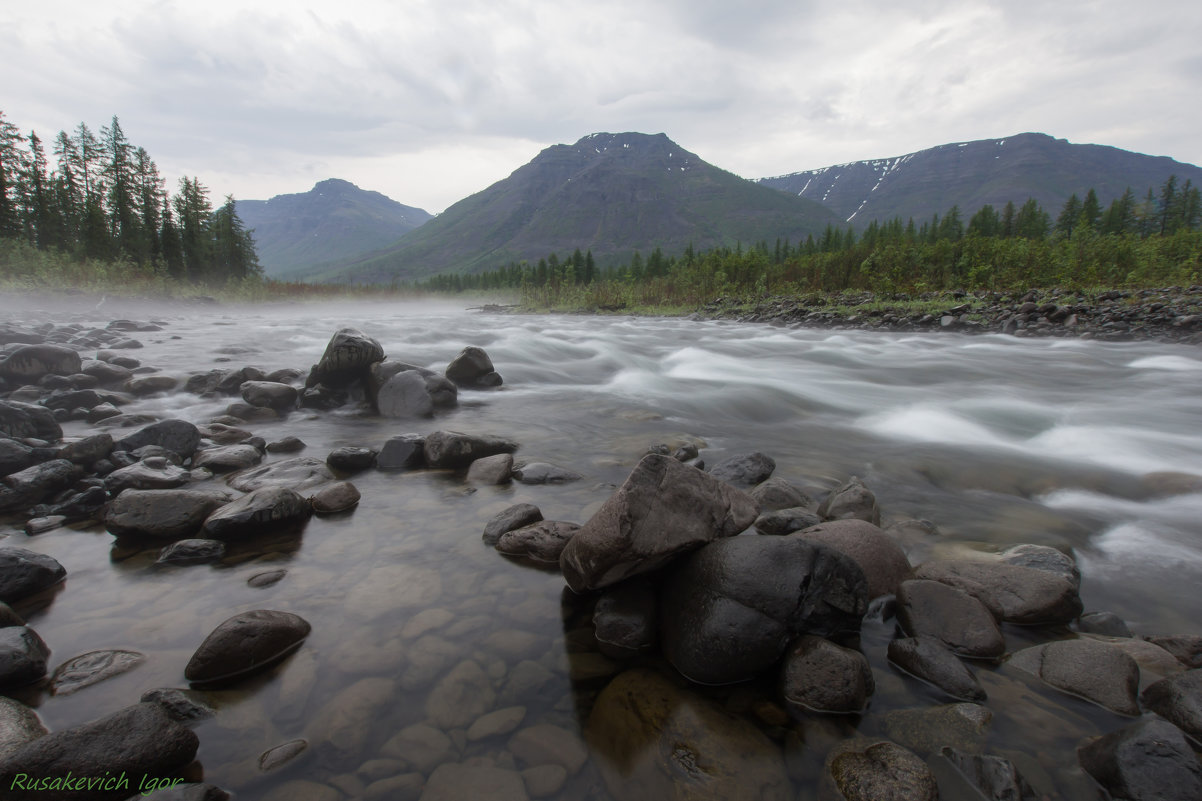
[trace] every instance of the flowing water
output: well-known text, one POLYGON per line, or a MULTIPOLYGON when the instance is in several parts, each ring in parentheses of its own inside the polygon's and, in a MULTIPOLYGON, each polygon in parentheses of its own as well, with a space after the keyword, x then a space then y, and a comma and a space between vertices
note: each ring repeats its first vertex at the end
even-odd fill
MULTIPOLYGON (((1072 550, 1082 570, 1085 609, 1115 611, 1138 633, 1198 633, 1202 607, 1202 493, 1156 497, 1147 474, 1172 471, 1202 475, 1202 353, 1191 346, 791 329, 733 323, 612 317, 495 315, 448 306, 377 303, 352 306, 171 307, 124 310, 166 323, 160 332, 135 334, 146 346, 130 355, 179 377, 217 367, 303 368, 316 362, 334 330, 351 325, 378 339, 390 358, 441 369, 466 344, 484 347, 506 382, 499 392, 461 392, 459 408, 429 421, 388 420, 347 411, 297 412, 280 421, 246 426, 268 441, 295 434, 317 458, 342 445, 378 447, 392 434, 446 429, 506 436, 521 443, 518 459, 554 462, 586 477, 568 485, 467 487, 461 474, 436 471, 356 474, 363 501, 351 514, 314 519, 299 533, 237 547, 221 565, 156 570, 153 547, 126 559, 101 526, 64 528, 30 538, 10 527, 5 542, 49 553, 68 567, 68 579, 49 604, 26 615, 53 650, 52 665, 92 649, 127 648, 147 654, 145 663, 128 673, 68 696, 22 695, 54 730, 121 709, 153 687, 183 686, 183 668, 198 643, 227 616, 258 607, 294 612, 311 622, 314 631, 301 649, 274 672, 208 696, 218 715, 196 726, 205 778, 248 799, 264 798, 290 779, 332 785, 346 794, 413 767, 398 763, 389 739, 445 704, 453 759, 522 768, 505 748, 509 735, 468 742, 463 731, 475 716, 495 708, 526 706, 523 726, 546 722, 581 732, 593 697, 620 667, 593 652, 588 621, 557 575, 510 562, 480 541, 484 523, 511 503, 534 502, 547 518, 584 522, 623 480, 650 444, 697 442, 707 463, 758 450, 776 459, 776 474, 817 496, 856 474, 876 492, 885 524, 914 517, 934 523, 937 534, 910 529, 903 540, 914 565, 931 556, 1031 542, 1072 550), (434 699, 439 680, 469 659, 488 679, 462 699, 434 699), (303 755, 270 774, 257 768, 258 754, 297 737, 311 741, 303 755), (270 588, 251 588, 247 577, 282 566, 288 575, 270 588)), ((1072 754, 1081 737, 1119 728, 1128 721, 1076 699, 1044 689, 1006 668, 977 665, 993 716, 986 749, 1012 756, 1048 790, 1068 799, 1097 797, 1072 754)), ((862 641, 879 689, 862 717, 796 716, 785 726, 755 718, 756 701, 773 698, 771 684, 703 691, 762 728, 786 757, 799 797, 811 798, 825 751, 840 736, 891 734, 886 712, 932 704, 935 694, 889 667, 883 651, 894 630, 891 622, 866 623, 862 641)), ((175 393, 137 401, 126 409, 205 422, 228 403, 175 393)), ((611 799, 595 768, 596 754, 556 797, 611 799)), ((1010 649, 1068 633, 1005 629, 1010 649)), ((79 317, 99 325, 117 315, 105 307, 79 317)), ((39 322, 31 312, 15 311, 13 319, 39 322)), ((70 423, 68 435, 85 433, 84 423, 70 423)))

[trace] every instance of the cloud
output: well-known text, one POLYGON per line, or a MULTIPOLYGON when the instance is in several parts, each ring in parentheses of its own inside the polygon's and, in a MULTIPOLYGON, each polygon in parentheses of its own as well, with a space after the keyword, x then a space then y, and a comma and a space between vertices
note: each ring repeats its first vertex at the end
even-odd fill
POLYGON ((312 180, 339 176, 434 212, 517 168, 541 147, 599 131, 662 131, 707 160, 750 178, 858 159, 897 155, 946 142, 1039 130, 1076 141, 1097 141, 1198 162, 1202 157, 1195 83, 1202 69, 1193 40, 1202 18, 1191 2, 1133 5, 1107 0, 1083 4, 925 0, 912 4, 767 0, 737 6, 717 0, 605 0, 540 3, 529 0, 346 0, 337 6, 261 0, 252 4, 215 0, 202 5, 166 0, 111 0, 103 4, 48 0, 6 9, 11 22, 0 30, 0 66, 23 79, 5 87, 7 118, 46 137, 83 119, 97 127, 116 113, 133 142, 144 145, 168 175, 198 175, 218 193, 255 197, 304 190, 312 180))

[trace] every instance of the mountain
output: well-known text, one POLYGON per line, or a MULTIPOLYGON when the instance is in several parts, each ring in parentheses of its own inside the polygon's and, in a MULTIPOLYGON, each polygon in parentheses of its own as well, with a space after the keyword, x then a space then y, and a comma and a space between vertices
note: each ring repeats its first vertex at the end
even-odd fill
POLYGON ((900 217, 920 222, 957 206, 965 220, 987 203, 1000 211, 1009 200, 1019 206, 1031 196, 1054 217, 1074 192, 1081 198, 1093 187, 1104 206, 1130 188, 1142 199, 1149 187, 1158 190, 1171 174, 1202 186, 1202 169, 1164 157, 1155 157, 1100 145, 1074 144, 1039 133, 1024 133, 1012 137, 948 144, 902 156, 849 163, 759 180, 758 184, 822 203, 842 219, 858 225, 900 217))
POLYGON ((534 261, 554 252, 566 257, 577 248, 590 251, 601 266, 629 257, 636 249, 645 255, 658 246, 668 253, 683 252, 690 243, 697 249, 787 238, 795 242, 840 220, 813 200, 788 196, 712 166, 661 134, 599 133, 584 137, 573 145, 550 146, 505 179, 457 203, 420 228, 404 236, 390 248, 318 277, 328 280, 373 283, 424 277, 443 272, 476 272, 520 260, 534 261))
POLYGON ((260 264, 269 277, 290 277, 291 273, 318 265, 344 261, 391 244, 399 238, 432 218, 426 211, 401 204, 377 192, 364 190, 345 180, 331 179, 319 182, 309 192, 276 196, 268 200, 237 201, 237 212, 247 228, 252 229, 260 264))

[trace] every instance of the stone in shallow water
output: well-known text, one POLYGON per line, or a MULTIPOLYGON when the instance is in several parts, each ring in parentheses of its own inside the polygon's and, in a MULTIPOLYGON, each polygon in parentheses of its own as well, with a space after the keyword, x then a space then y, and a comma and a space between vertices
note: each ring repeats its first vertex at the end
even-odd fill
POLYGON ((234 500, 237 493, 222 489, 185 489, 143 490, 131 489, 123 492, 110 502, 104 514, 104 523, 112 534, 175 540, 188 537, 199 532, 208 516, 221 507, 234 500))
POLYGON ((468 726, 477 718, 492 709, 496 701, 496 696, 488 677, 478 663, 469 659, 463 661, 444 676, 429 693, 425 706, 426 716, 433 724, 445 729, 468 726))
POLYGON ((225 543, 218 540, 192 538, 180 540, 162 549, 155 563, 161 565, 177 565, 182 566, 204 564, 219 561, 224 557, 226 550, 225 543))
POLYGON ((996 658, 1005 653, 1005 640, 992 614, 980 601, 962 590, 936 581, 910 580, 901 583, 897 596, 898 608, 898 620, 904 630, 912 636, 932 636, 939 640, 955 653, 972 658, 996 658))
POLYGON ((898 542, 874 524, 858 519, 842 519, 819 524, 792 535, 799 538, 828 545, 852 558, 862 569, 868 582, 869 599, 888 594, 895 594, 901 582, 910 577, 911 567, 904 551, 898 542))
POLYGON ((880 512, 874 495, 858 477, 853 476, 848 482, 830 493, 817 510, 819 516, 827 520, 858 519, 880 526, 880 512))
POLYGON ((309 622, 294 614, 271 610, 255 610, 235 615, 218 626, 198 647, 185 669, 185 677, 193 683, 207 684, 235 679, 266 669, 300 646, 311 630, 309 622))
MULTIPOLYGON (((194 759, 199 740, 193 732, 173 720, 156 704, 139 703, 98 720, 75 727, 51 733, 0 756, 0 785, 6 789, 6 801, 45 801, 46 791, 17 788, 14 782, 18 775, 57 777, 73 776, 96 777, 122 774, 135 777, 174 778, 194 759)), ((114 792, 71 793, 55 796, 61 798, 111 799, 118 801, 130 795, 127 788, 114 792)))
POLYGON ((1179 727, 1196 742, 1202 745, 1202 669, 1195 669, 1187 672, 1168 677, 1149 685, 1141 695, 1144 708, 1155 712, 1179 727))
POLYGON ((509 741, 508 748, 522 764, 530 767, 549 764, 558 765, 566 769, 569 775, 574 775, 584 764, 588 757, 588 753, 584 743, 576 733, 551 724, 539 724, 518 730, 509 741))
POLYGON ((775 461, 762 453, 756 452, 750 454, 731 457, 724 460, 713 466, 709 472, 714 478, 744 489, 748 489, 768 479, 776 468, 775 461))
POLYGON ((493 711, 477 718, 467 730, 466 735, 468 741, 473 742, 495 736, 503 735, 511 732, 518 727, 525 718, 527 710, 525 706, 512 706, 493 711))
POLYGON ((428 775, 434 768, 443 763, 453 761, 457 756, 457 752, 450 738, 443 732, 427 724, 418 723, 403 729, 387 741, 380 749, 380 754, 400 761, 404 769, 417 771, 428 775))
POLYGON ((1023 625, 1066 624, 1077 618, 1083 609, 1076 586, 1062 575, 1052 571, 987 560, 938 560, 924 563, 915 569, 915 578, 933 580, 957 587, 979 598, 989 606, 1001 608, 1004 621, 1023 625))
POLYGON ((987 799, 995 799, 999 801, 1039 801, 1040 797, 1021 774, 1012 762, 1001 757, 990 755, 968 754, 949 747, 941 748, 941 753, 971 785, 987 799))
POLYGON ((433 468, 459 469, 467 467, 477 459, 502 453, 512 453, 518 449, 517 443, 500 437, 488 435, 472 435, 449 431, 436 431, 426 436, 423 450, 426 463, 433 468))
POLYGON ((170 718, 179 722, 199 721, 216 715, 216 710, 210 705, 207 695, 201 692, 176 688, 160 688, 145 692, 139 700, 143 702, 159 704, 170 718))
POLYGON ((867 744, 862 742, 850 741, 837 746, 827 758, 822 782, 831 788, 831 795, 821 794, 825 798, 840 798, 846 801, 879 801, 883 799, 913 801, 934 801, 939 798, 938 787, 934 776, 923 760, 908 750, 894 743, 886 741, 867 744))
POLYGON ((259 756, 258 763, 261 770, 266 771, 274 770, 293 760, 308 748, 308 742, 302 738, 289 741, 269 749, 259 756))
POLYGON ((510 558, 525 558, 538 565, 543 565, 557 569, 562 551, 571 539, 581 529, 578 524, 562 521, 547 521, 543 520, 505 533, 499 538, 495 547, 497 551, 510 558))
POLYGON ((277 569, 254 574, 247 581, 247 585, 258 588, 263 588, 271 586, 277 583, 285 577, 288 571, 285 569, 277 569))
POLYGON ((1137 696, 1139 685, 1139 668, 1134 659, 1117 647, 1093 639, 1077 639, 1049 643, 1020 650, 1010 657, 1008 664, 1037 676, 1053 687, 1093 702, 1119 714, 1134 715, 1140 714, 1137 696))
POLYGON ((543 462, 531 462, 513 470, 513 477, 521 484, 555 484, 575 482, 583 478, 580 474, 557 465, 543 462))
POLYGON ((0 695, 0 753, 5 753, 49 733, 34 710, 17 701, 0 695))
POLYGON ((26 549, 15 547, 0 547, 0 602, 13 603, 55 585, 66 576, 66 569, 55 559, 47 555, 26 549))
POLYGON ((521 776, 516 772, 495 767, 465 763, 446 763, 436 768, 429 778, 420 797, 420 801, 463 801, 467 799, 488 799, 492 801, 529 801, 521 776))
POLYGON ((191 456, 199 444, 201 436, 196 426, 190 422, 177 419, 168 419, 148 425, 114 443, 113 450, 133 451, 145 445, 157 445, 173 451, 184 458, 191 456))
POLYGON ((205 521, 201 531, 209 538, 230 541, 238 540, 266 532, 298 525, 309 519, 314 509, 307 500, 290 488, 270 486, 252 492, 216 510, 205 521))
POLYGON ((377 452, 367 448, 347 446, 334 449, 327 456, 326 463, 331 468, 346 473, 353 473, 368 469, 376 465, 377 452))
POLYGON ((248 492, 267 487, 285 487, 297 491, 336 480, 324 461, 311 457, 295 457, 290 459, 280 460, 232 474, 226 479, 229 486, 244 492, 248 492))
POLYGON ((611 795, 628 801, 689 801, 693 799, 747 799, 757 801, 783 801, 794 798, 779 747, 770 741, 755 725, 712 702, 676 685, 656 671, 637 669, 621 673, 599 695, 587 722, 585 736, 596 764, 611 795))
POLYGON ((497 485, 509 482, 512 476, 513 454, 504 453, 477 459, 470 464, 466 478, 468 482, 490 485, 497 485))
POLYGON ((1144 719, 1119 730, 1087 742, 1078 748, 1078 758, 1082 767, 1116 799, 1154 799, 1158 801, 1196 801, 1202 797, 1202 766, 1180 730, 1169 722, 1159 719, 1144 719))
POLYGON ((138 666, 146 658, 141 653, 123 650, 99 650, 83 654, 68 660, 55 669, 50 681, 50 688, 53 695, 68 695, 112 677, 126 672, 138 666))
POLYGON ((863 711, 876 687, 868 662, 860 652, 845 648, 820 637, 802 636, 795 641, 785 654, 781 678, 782 694, 788 704, 819 712, 844 713, 858 713, 863 711))
POLYGON ((892 640, 888 647, 888 660, 907 673, 932 684, 957 699, 977 702, 985 700, 986 694, 976 677, 940 640, 929 635, 892 640))
POLYGON ((924 755, 938 753, 942 747, 949 746, 975 753, 983 749, 988 733, 988 727, 992 720, 992 712, 985 707, 974 703, 956 703, 932 707, 894 710, 885 714, 885 726, 890 738, 924 755))
POLYGON ((355 507, 362 497, 356 487, 350 482, 342 481, 320 486, 309 499, 315 514, 333 514, 346 511, 355 507))
POLYGON ((502 535, 509 531, 543 520, 542 513, 537 506, 527 503, 519 503, 511 506, 494 516, 486 525, 483 535, 484 544, 495 546, 502 535))

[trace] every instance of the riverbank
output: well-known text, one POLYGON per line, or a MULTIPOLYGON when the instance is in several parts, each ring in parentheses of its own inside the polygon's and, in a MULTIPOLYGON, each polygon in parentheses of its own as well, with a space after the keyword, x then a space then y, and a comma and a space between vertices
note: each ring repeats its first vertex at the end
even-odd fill
POLYGON ((1071 337, 1112 341, 1149 340, 1202 344, 1202 286, 1083 292, 1062 291, 1057 289, 1031 290, 1025 293, 976 292, 932 293, 916 296, 877 296, 869 292, 799 297, 769 297, 753 303, 737 298, 717 298, 693 315, 696 319, 724 319, 796 327, 914 332, 1005 333, 1020 337, 1071 337))

